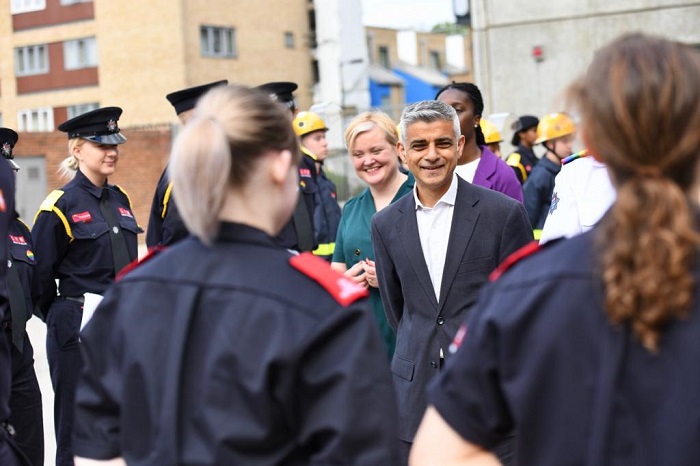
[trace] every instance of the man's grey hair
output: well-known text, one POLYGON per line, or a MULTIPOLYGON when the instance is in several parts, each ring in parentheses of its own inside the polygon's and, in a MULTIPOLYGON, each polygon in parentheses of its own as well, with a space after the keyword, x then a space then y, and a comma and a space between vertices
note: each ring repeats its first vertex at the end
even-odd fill
POLYGON ((439 121, 449 121, 453 122, 455 138, 458 139, 461 135, 461 131, 459 119, 456 112, 453 107, 437 100, 424 100, 408 105, 402 112, 400 123, 400 129, 401 141, 405 146, 406 140, 407 128, 417 122, 422 122, 429 123, 439 121))

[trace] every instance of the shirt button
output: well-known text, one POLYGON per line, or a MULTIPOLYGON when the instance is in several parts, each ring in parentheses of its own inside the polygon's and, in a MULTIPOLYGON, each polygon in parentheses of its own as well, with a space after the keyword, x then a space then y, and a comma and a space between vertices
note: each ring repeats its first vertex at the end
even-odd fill
POLYGON ((355 249, 354 251, 354 255, 359 257, 361 253, 361 250, 359 249, 355 249))
POLYGON ((438 325, 443 325, 445 323, 445 319, 442 317, 438 317, 437 322, 438 325))
POLYGON ((437 368, 438 366, 436 362, 435 361, 431 361, 431 363, 430 364, 432 368, 437 368))

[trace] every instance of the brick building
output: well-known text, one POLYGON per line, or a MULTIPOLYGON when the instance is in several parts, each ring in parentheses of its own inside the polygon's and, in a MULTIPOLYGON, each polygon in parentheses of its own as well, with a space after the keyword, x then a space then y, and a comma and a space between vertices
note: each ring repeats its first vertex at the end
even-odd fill
POLYGON ((311 55, 313 3, 308 0, 268 0, 263 4, 238 0, 181 0, 8 0, 0 3, 0 124, 18 130, 21 139, 15 152, 22 167, 18 180, 18 201, 22 215, 29 220, 47 192, 63 184, 55 175, 59 163, 67 155, 65 134, 55 134, 55 129, 62 121, 94 108, 114 105, 125 109, 119 123, 129 141, 123 147, 123 156, 113 180, 129 191, 139 221, 145 229, 153 191, 166 161, 177 120, 164 95, 175 90, 221 79, 249 85, 278 80, 290 80, 300 84, 297 96, 302 107, 310 106, 314 79, 314 68, 311 55))

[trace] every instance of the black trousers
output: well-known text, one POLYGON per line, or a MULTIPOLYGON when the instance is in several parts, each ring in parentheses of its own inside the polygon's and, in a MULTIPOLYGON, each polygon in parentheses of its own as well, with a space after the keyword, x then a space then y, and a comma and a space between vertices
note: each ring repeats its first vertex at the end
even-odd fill
POLYGON ((41 394, 34 367, 34 355, 31 343, 25 331, 23 352, 18 351, 12 343, 12 332, 6 332, 9 344, 12 349, 12 384, 9 404, 11 412, 9 422, 15 430, 14 442, 34 466, 44 466, 44 440, 42 402, 41 394))
POLYGON ((4 427, 0 427, 0 465, 5 466, 31 466, 27 459, 17 446, 13 439, 4 427))
POLYGON ((51 306, 47 319, 47 354, 54 393, 54 419, 56 438, 56 466, 73 466, 72 435, 74 419, 75 397, 76 386, 82 367, 82 360, 79 345, 79 331, 82 314, 82 304, 75 301, 57 298, 51 306))

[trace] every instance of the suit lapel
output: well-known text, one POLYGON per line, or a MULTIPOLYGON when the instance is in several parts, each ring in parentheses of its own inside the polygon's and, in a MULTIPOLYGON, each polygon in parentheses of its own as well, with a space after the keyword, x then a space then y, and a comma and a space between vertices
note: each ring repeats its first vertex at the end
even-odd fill
POLYGON ((454 209, 441 286, 439 306, 441 312, 451 287, 453 285, 457 272, 473 233, 479 216, 479 211, 474 207, 478 202, 479 198, 474 189, 469 183, 459 178, 458 189, 454 209))
POLYGON ((397 221, 396 227, 407 257, 418 278, 421 286, 436 310, 438 308, 438 304, 423 253, 420 241, 415 210, 415 200, 412 195, 407 195, 405 198, 397 202, 397 204, 400 215, 397 221))

